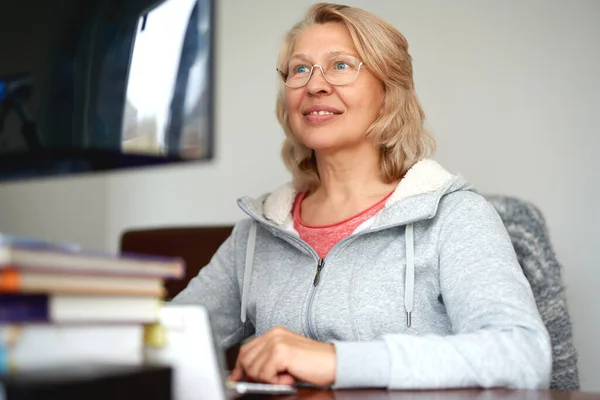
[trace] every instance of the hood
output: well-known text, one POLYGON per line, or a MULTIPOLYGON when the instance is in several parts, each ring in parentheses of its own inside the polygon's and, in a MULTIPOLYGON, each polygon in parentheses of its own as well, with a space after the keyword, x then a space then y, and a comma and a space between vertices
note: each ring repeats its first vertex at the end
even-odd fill
MULTIPOLYGON (((415 277, 414 244, 414 236, 413 223, 417 221, 431 218, 435 216, 440 200, 444 195, 461 190, 472 190, 471 186, 461 175, 453 175, 447 171, 436 162, 430 159, 424 159, 413 165, 400 182, 380 212, 360 226, 359 229, 383 229, 388 226, 405 225, 406 257, 405 284, 405 296, 404 300, 408 327, 410 327, 413 307, 415 277)), ((285 229, 293 226, 292 215, 292 208, 295 199, 298 194, 291 183, 287 183, 269 194, 264 195, 257 199, 246 197, 238 200, 238 204, 246 213, 257 221, 263 221, 285 229)), ((246 325, 249 284, 253 268, 256 234, 256 221, 250 227, 246 253, 240 318, 244 329, 246 325)))
MULTIPOLYGON (((453 175, 442 167, 435 161, 429 159, 423 159, 412 166, 407 172, 385 204, 383 209, 370 221, 371 228, 377 228, 392 224, 396 225, 413 221, 431 218, 435 215, 440 199, 446 194, 461 190, 472 190, 471 185, 460 175, 453 175)), ((292 209, 294 201, 298 193, 290 182, 256 199, 245 197, 238 200, 240 207, 256 220, 264 219, 280 227, 290 226, 292 222, 292 209)))

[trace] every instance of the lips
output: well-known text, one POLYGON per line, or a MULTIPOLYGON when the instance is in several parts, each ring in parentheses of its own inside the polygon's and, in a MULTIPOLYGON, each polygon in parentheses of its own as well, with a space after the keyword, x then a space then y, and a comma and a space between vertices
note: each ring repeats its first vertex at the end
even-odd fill
POLYGON ((312 125, 318 125, 326 123, 331 121, 339 117, 343 113, 342 111, 332 107, 320 105, 321 106, 313 106, 303 111, 303 114, 307 122, 312 125))
POLYGON ((342 114, 342 111, 335 108, 323 105, 316 105, 318 106, 313 106, 308 108, 303 111, 303 115, 307 116, 308 115, 335 115, 342 114))

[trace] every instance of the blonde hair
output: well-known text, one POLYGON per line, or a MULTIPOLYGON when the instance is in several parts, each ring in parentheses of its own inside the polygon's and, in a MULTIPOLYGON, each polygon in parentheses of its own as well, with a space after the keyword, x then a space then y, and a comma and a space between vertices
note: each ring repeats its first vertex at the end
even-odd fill
MULTIPOLYGON (((299 22, 286 34, 278 62, 278 69, 287 73, 287 63, 293 52, 296 39, 304 30, 312 25, 333 22, 342 24, 348 29, 360 58, 371 73, 382 82, 385 92, 383 106, 380 115, 368 129, 366 135, 372 136, 375 144, 380 150, 379 165, 382 179, 388 183, 402 178, 408 169, 418 161, 432 154, 435 149, 435 142, 431 134, 424 129, 424 113, 416 95, 413 78, 412 58, 408 52, 408 44, 404 36, 390 24, 373 14, 358 8, 342 5, 326 3, 317 3, 310 7, 303 19, 299 22)), ((300 191, 311 191, 317 188, 320 183, 316 162, 312 150, 297 140, 292 131, 285 103, 285 87, 281 82, 276 107, 277 117, 284 130, 286 137, 282 150, 283 161, 292 174, 295 188, 300 191)))

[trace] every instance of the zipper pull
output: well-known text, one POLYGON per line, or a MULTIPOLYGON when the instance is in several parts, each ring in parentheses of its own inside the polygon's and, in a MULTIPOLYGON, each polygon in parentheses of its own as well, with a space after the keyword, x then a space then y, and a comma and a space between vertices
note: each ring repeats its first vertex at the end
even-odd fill
POLYGON ((316 287, 319 283, 320 279, 320 275, 321 271, 324 266, 324 260, 322 259, 320 259, 318 263, 317 270, 314 280, 313 285, 316 287))

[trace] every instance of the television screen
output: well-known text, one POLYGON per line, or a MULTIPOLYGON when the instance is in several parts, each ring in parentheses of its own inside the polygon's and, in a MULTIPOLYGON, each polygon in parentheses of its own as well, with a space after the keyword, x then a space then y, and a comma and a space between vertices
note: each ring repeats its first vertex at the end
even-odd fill
POLYGON ((214 152, 213 125, 214 0, 166 0, 162 1, 138 0, 123 1, 113 0, 50 0, 43 2, 24 0, 17 2, 3 2, 0 7, 7 33, 0 44, 0 179, 17 179, 25 177, 115 169, 183 161, 212 159, 214 152))

